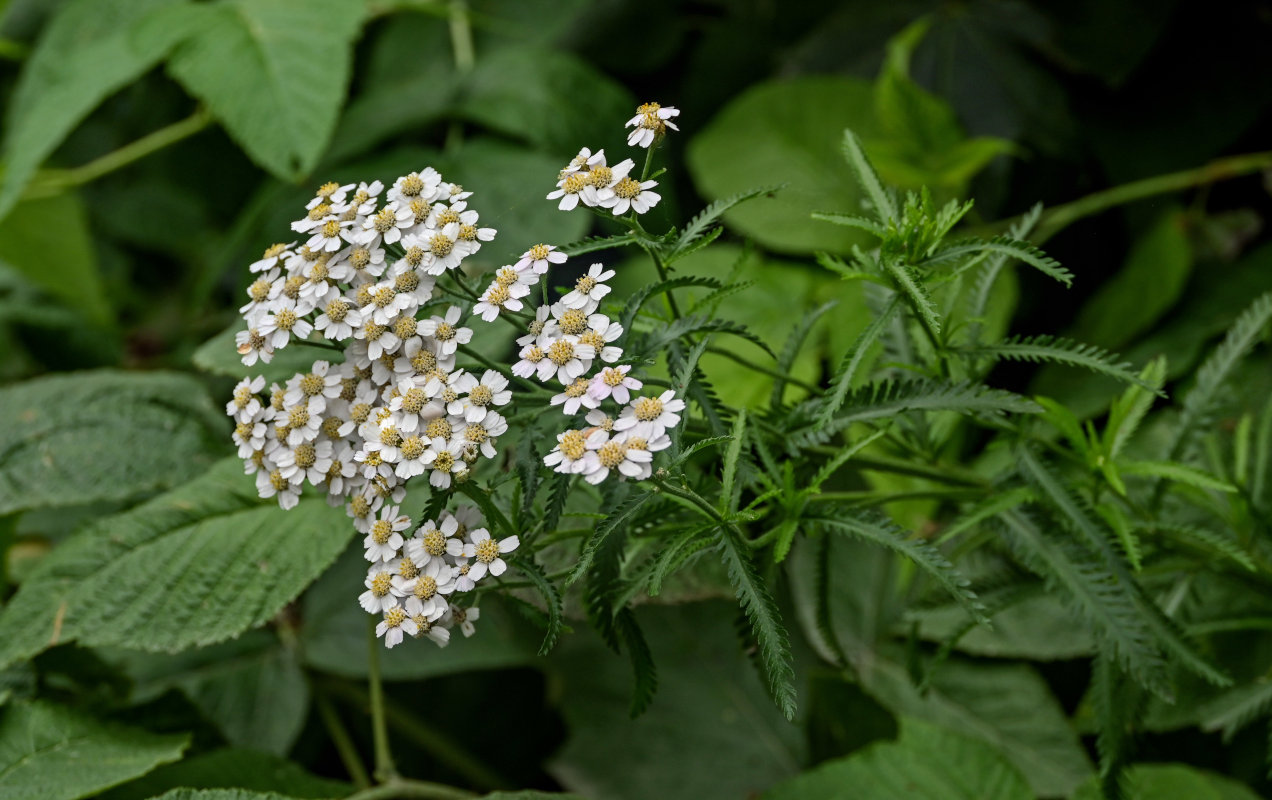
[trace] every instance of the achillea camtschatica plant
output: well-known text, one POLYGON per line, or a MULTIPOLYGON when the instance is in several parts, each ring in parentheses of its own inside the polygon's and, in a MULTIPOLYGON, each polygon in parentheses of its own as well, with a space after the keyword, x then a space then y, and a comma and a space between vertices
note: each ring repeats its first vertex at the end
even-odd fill
MULTIPOLYGON (((279 385, 258 376, 243 378, 225 409, 235 422, 233 440, 261 495, 292 509, 307 484, 325 493, 333 505, 344 504, 363 542, 369 567, 358 603, 380 619, 377 632, 391 648, 407 634, 446 646, 454 627, 471 636, 479 614, 473 590, 509 568, 503 557, 522 546, 521 532, 492 536, 489 520, 473 505, 448 504, 453 489, 460 488, 498 517, 492 497, 472 482, 486 470, 495 477, 509 468, 500 457, 499 441, 513 426, 557 406, 564 416, 554 445, 541 462, 563 476, 580 476, 588 483, 650 479, 656 454, 671 447, 686 404, 664 381, 652 392, 634 363, 625 363, 625 329, 607 283, 616 273, 594 262, 563 296, 549 297, 553 274, 569 257, 554 244, 531 243, 518 260, 497 269, 480 293, 470 283, 463 262, 497 237, 495 229, 482 226, 473 194, 424 165, 386 186, 380 181, 322 185, 291 227, 296 240, 271 246, 249 268, 255 276, 241 310, 247 327, 235 337, 245 367, 270 362, 282 348, 319 346, 333 352, 279 385), (482 355, 482 335, 500 321, 518 328, 517 359, 503 361, 482 355), (409 486, 418 481, 434 490, 428 519, 414 519, 400 510, 409 486)), ((604 152, 584 148, 561 172, 553 193, 564 211, 582 204, 641 227, 636 218, 659 203, 648 157, 639 181, 631 158, 610 166, 604 152)), ((629 122, 629 143, 653 151, 679 111, 648 103, 629 122)))

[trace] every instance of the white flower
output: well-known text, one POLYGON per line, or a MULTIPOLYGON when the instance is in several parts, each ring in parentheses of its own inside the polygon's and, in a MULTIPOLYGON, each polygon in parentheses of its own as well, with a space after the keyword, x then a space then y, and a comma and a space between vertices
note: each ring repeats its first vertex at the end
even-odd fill
POLYGON ((399 507, 386 505, 380 511, 380 518, 373 522, 364 540, 365 556, 368 561, 389 561, 397 556, 404 542, 401 532, 410 526, 410 518, 405 515, 399 515, 399 507))
POLYGON ((599 436, 601 442, 607 436, 606 432, 598 428, 590 432, 575 430, 568 430, 558 434, 558 444, 544 459, 545 465, 553 467, 556 472, 571 474, 582 472, 585 467, 585 458, 588 452, 587 443, 591 437, 599 436))
POLYGON ((398 242, 402 237, 402 229, 411 227, 415 224, 414 215, 409 208, 389 203, 368 217, 363 223, 361 231, 354 240, 365 245, 373 246, 381 241, 391 244, 398 242))
POLYGON ((674 390, 669 389, 657 397, 643 396, 638 398, 625 408, 614 424, 614 428, 620 431, 633 430, 634 435, 641 435, 650 440, 664 435, 666 429, 677 426, 681 420, 678 412, 685 410, 684 400, 676 399, 674 390))
POLYGON ((406 553, 416 566, 423 569, 433 560, 441 561, 448 550, 447 542, 449 538, 455 536, 460 526, 459 520, 444 511, 436 524, 433 520, 426 520, 416 532, 414 537, 406 543, 406 553))
POLYGON ((394 607, 386 610, 382 621, 377 624, 376 631, 378 637, 384 638, 386 648, 391 648, 402 642, 404 632, 415 636, 419 631, 419 627, 415 620, 409 617, 403 609, 394 607))
POLYGON ((316 192, 315 197, 306 204, 306 209, 311 209, 323 203, 334 204, 343 202, 349 190, 353 189, 355 184, 340 185, 333 182, 329 182, 320 186, 316 192))
POLYGON ((646 449, 631 447, 624 439, 593 435, 588 438, 588 450, 584 462, 585 466, 581 471, 588 482, 592 484, 599 483, 607 477, 610 470, 617 469, 623 476, 635 478, 647 477, 649 473, 648 465, 652 458, 652 453, 646 449))
POLYGON ((458 626, 465 637, 470 637, 474 634, 475 630, 473 623, 480 618, 480 609, 476 607, 465 609, 458 607, 451 607, 452 621, 458 626))
POLYGON ((291 483, 277 468, 267 469, 263 466, 256 474, 256 484, 259 497, 266 498, 277 496, 279 505, 286 510, 295 507, 299 502, 301 483, 291 483))
POLYGON ((274 459, 282 476, 292 482, 298 484, 308 479, 311 485, 318 486, 323 483, 332 464, 331 454, 333 446, 331 441, 303 441, 295 445, 279 449, 274 455, 274 459))
POLYGON ((261 421, 238 421, 232 436, 233 441, 238 445, 238 456, 245 459, 251 457, 253 453, 264 449, 268 430, 266 424, 261 421))
POLYGON ((269 339, 262 333, 258 327, 250 327, 245 330, 236 332, 235 339, 237 352, 242 356, 241 362, 246 366, 253 366, 259 360, 267 365, 272 360, 274 348, 269 339))
MULTIPOLYGON (((287 381, 284 402, 289 407, 308 399, 329 398, 333 399, 340 396, 342 385, 342 374, 338 371, 332 371, 330 362, 325 361, 314 361, 309 373, 297 373, 287 381)), ((326 408, 325 400, 316 405, 310 404, 320 412, 326 408)))
POLYGON ((405 608, 413 617, 422 616, 430 621, 438 620, 449 608, 445 596, 455 591, 455 568, 439 558, 431 560, 415 577, 409 580, 398 577, 394 578, 396 590, 406 597, 405 608))
POLYGON ((573 210, 584 196, 585 190, 589 188, 587 174, 576 172, 569 174, 563 175, 559 181, 555 190, 547 194, 545 199, 554 200, 559 198, 558 209, 564 211, 573 210))
POLYGON ((337 341, 352 337, 356 328, 360 327, 364 321, 360 310, 341 296, 339 290, 332 287, 323 297, 321 303, 322 313, 315 319, 314 328, 323 334, 324 338, 337 341))
POLYGON ((551 265, 564 263, 568 258, 566 254, 557 250, 555 245, 537 244, 522 254, 521 258, 513 265, 517 271, 522 272, 529 270, 536 274, 541 275, 546 273, 551 265))
POLYGON ((653 179, 639 182, 629 177, 625 177, 614 185, 611 193, 604 199, 600 201, 600 206, 611 209, 614 216, 620 216, 626 213, 630 209, 639 214, 647 213, 662 198, 659 194, 650 190, 658 185, 653 179))
POLYGON ((601 263, 595 263, 590 266, 588 273, 578 279, 574 289, 561 298, 561 304, 568 308, 582 309, 589 314, 596 310, 600 300, 611 291, 611 287, 604 283, 615 275, 614 270, 603 270, 601 263))
POLYGON ((598 164, 602 165, 606 163, 606 157, 603 149, 599 150, 594 154, 587 147, 583 147, 579 152, 562 171, 562 175, 565 175, 588 171, 594 166, 598 164))
POLYGON ((446 647, 450 638, 450 630, 437 624, 428 621, 425 617, 421 616, 412 619, 417 625, 417 632, 412 634, 416 638, 424 636, 431 640, 440 647, 446 647))
POLYGON ((263 410, 261 402, 257 394, 264 388, 265 380, 262 375, 254 378, 245 378, 236 385, 231 399, 226 406, 226 414, 241 422, 248 422, 257 419, 263 410))
POLYGON ((538 343, 547 326, 549 311, 549 306, 539 306, 536 310, 536 318, 527 325, 528 334, 517 338, 516 343, 523 348, 538 343))
POLYGON ((310 239, 306 242, 306 246, 312 251, 323 252, 335 252, 352 242, 356 234, 352 227, 355 221, 328 217, 321 224, 314 228, 310 239))
POLYGON ((412 172, 397 179, 386 195, 389 202, 408 204, 413 200, 418 198, 430 203, 437 199, 441 176, 433 167, 426 167, 418 172, 412 172))
POLYGON ((659 137, 665 134, 667 129, 678 130, 678 127, 669 120, 679 115, 679 110, 673 107, 662 107, 657 103, 646 103, 637 108, 637 114, 627 121, 624 127, 636 127, 628 136, 627 142, 629 146, 638 146, 646 149, 659 137))
POLYGON ((258 329, 261 335, 267 338, 273 349, 285 347, 293 334, 299 339, 304 339, 312 332, 313 326, 301 316, 303 312, 299 312, 295 301, 285 297, 273 302, 274 312, 264 317, 258 329))
POLYGON ((380 358, 384 353, 395 353, 400 345, 400 340, 387 325, 378 324, 366 317, 361 325, 354 333, 354 338, 366 341, 368 359, 373 361, 380 358))
POLYGON ((346 199, 337 200, 333 195, 332 204, 332 211, 337 214, 364 217, 374 212, 376 202, 384 187, 382 183, 377 180, 369 184, 365 182, 359 184, 356 192, 346 199))
POLYGON ((624 330, 619 322, 611 322, 607 316, 602 314, 592 314, 587 317, 587 329, 579 334, 579 339, 581 343, 590 345, 596 349, 601 359, 608 363, 612 363, 621 358, 623 353, 622 348, 607 344, 621 336, 624 330))
POLYGON ((564 336, 555 341, 543 351, 545 357, 536 364, 536 376, 541 382, 546 381, 555 374, 558 381, 564 385, 568 385, 591 368, 592 361, 595 357, 595 351, 593 347, 579 343, 574 337, 564 336))
POLYGON ((473 307, 472 312, 479 315, 484 321, 491 322, 498 316, 501 310, 518 311, 524 308, 520 298, 527 296, 530 292, 529 287, 523 283, 519 282, 508 285, 495 281, 488 286, 481 298, 473 307))
POLYGON ((359 596, 359 603, 370 614, 387 612, 398 605, 398 599, 392 592, 392 581, 393 573, 384 563, 371 566, 364 581, 367 590, 359 596))
POLYGON ((351 282, 356 278, 370 279, 381 276, 386 269, 385 258, 387 252, 376 243, 371 244, 357 243, 342 250, 333 258, 335 264, 328 270, 334 279, 351 282))
POLYGON ((459 239, 459 222, 451 222, 439 230, 434 230, 430 236, 421 236, 408 243, 404 238, 404 245, 420 246, 425 250, 424 265, 428 274, 439 275, 447 270, 456 268, 462 260, 474 251, 474 242, 459 239))
POLYGON ((621 404, 626 404, 630 398, 630 392, 638 390, 643 386, 642 382, 628 375, 631 365, 622 365, 615 367, 605 367, 597 375, 592 378, 588 389, 588 393, 594 401, 599 402, 613 396, 614 401, 621 404))
POLYGON ((446 406, 449 414, 461 416, 468 423, 480 422, 486 415, 489 407, 506 405, 512 399, 512 392, 507 389, 509 382, 507 378, 493 370, 486 370, 479 381, 474 380, 466 390, 467 394, 446 406))
POLYGON ((582 191, 582 199, 585 204, 591 206, 604 205, 604 201, 613 195, 613 187, 627 177, 634 165, 633 159, 626 159, 612 167, 601 165, 596 165, 589 171, 587 184, 582 191))
POLYGON ((495 541, 484 527, 469 532, 468 539, 465 543, 453 538, 448 544, 448 552, 453 556, 472 559, 476 562, 468 569, 467 577, 474 582, 479 580, 488 572, 497 577, 505 572, 508 566, 500 556, 516 549, 519 545, 519 537, 513 536, 495 541))
POLYGON ((490 410, 478 421, 468 423, 462 430, 462 442, 466 445, 474 446, 487 458, 493 458, 496 454, 493 441, 508 430, 508 425, 502 416, 496 412, 490 410))
POLYGON ((257 319, 268 313, 268 300, 276 296, 281 290, 283 282, 280 278, 280 271, 272 268, 268 273, 261 275, 251 283, 246 291, 249 297, 249 302, 239 308, 239 312, 246 319, 257 319))
POLYGON ((429 451, 435 454, 430 464, 430 485, 440 489, 450 488, 453 473, 463 466, 462 461, 458 458, 464 444, 459 441, 448 442, 444 447, 439 448, 435 440, 434 447, 429 451))
POLYGON ((463 310, 457 306, 450 306, 444 317, 434 316, 419 323, 418 329, 421 334, 432 337, 438 344, 438 350, 441 355, 451 355, 455 353, 459 344, 467 344, 471 339, 473 333, 471 329, 462 327, 456 327, 463 310))
POLYGON ((293 255, 291 249, 297 242, 285 243, 277 243, 271 246, 265 251, 260 259, 252 263, 249 267, 250 272, 265 272, 270 271, 281 262, 284 262, 293 255))
POLYGON ((576 414, 581 406, 591 409, 596 408, 599 404, 599 400, 590 396, 589 387, 589 379, 582 377, 578 377, 562 392, 552 397, 550 401, 551 405, 564 405, 563 411, 567 415, 576 414))

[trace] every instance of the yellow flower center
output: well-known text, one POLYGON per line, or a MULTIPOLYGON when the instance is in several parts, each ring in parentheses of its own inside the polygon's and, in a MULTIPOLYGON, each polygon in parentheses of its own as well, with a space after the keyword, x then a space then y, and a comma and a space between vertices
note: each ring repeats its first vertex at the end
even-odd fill
POLYGON ((547 357, 554 363, 559 366, 565 365, 574 358, 574 345, 568 340, 561 339, 553 343, 549 348, 547 352, 547 357))
POLYGON ((475 554, 477 560, 482 563, 488 564, 494 561, 499 555, 498 543, 492 538, 488 538, 478 542, 475 546, 476 553, 475 554))
POLYGON ((476 406, 487 406, 493 399, 493 391, 483 384, 479 384, 472 389, 469 393, 469 401, 476 406))
POLYGON ((582 432, 573 430, 564 433, 560 440, 558 449, 570 460, 578 460, 584 457, 586 450, 585 438, 582 432))
POLYGON ((371 531, 371 537, 376 544, 383 545, 388 542, 393 532, 392 524, 389 520, 381 519, 373 523, 371 531))
POLYGON ((408 460, 412 460, 421 457, 426 450, 426 446, 420 437, 413 435, 404 440, 401 446, 401 451, 404 458, 408 460))
POLYGON ((635 403, 633 407, 633 411, 636 418, 641 421, 651 421, 657 419, 663 412, 663 403, 659 398, 653 397, 641 397, 635 403))
POLYGON ((587 329, 587 318, 585 313, 580 309, 568 309, 562 315, 559 321, 559 325, 564 333, 572 335, 576 335, 580 334, 587 329))
POLYGON ((625 177, 615 185, 613 189, 615 195, 622 199, 631 200, 637 197, 642 191, 640 183, 629 177, 625 177))

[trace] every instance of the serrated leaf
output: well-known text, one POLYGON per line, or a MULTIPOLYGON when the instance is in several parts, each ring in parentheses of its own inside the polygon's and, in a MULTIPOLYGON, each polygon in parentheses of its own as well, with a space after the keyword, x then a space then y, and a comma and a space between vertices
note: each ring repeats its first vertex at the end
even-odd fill
POLYGON ((353 789, 348 783, 322 778, 308 772, 298 764, 260 751, 237 748, 222 748, 183 759, 178 762, 162 766, 144 776, 109 791, 101 796, 101 800, 147 800, 178 787, 203 789, 229 787, 241 792, 286 792, 288 797, 323 800, 348 796, 353 789))
POLYGON ((614 622, 615 629, 627 650, 633 671, 634 686, 630 709, 631 718, 637 718, 647 710, 657 690, 658 682, 657 672, 649 647, 632 611, 625 607, 616 614, 614 622))
POLYGON ((573 242, 557 249, 571 257, 598 251, 622 247, 637 242, 633 234, 621 234, 607 237, 595 236, 589 237, 573 242))
POLYGON ((10 422, 0 428, 0 515, 28 509, 73 505, 102 500, 123 500, 174 486, 212 465, 215 455, 228 450, 228 421, 213 407, 202 384, 190 375, 163 372, 139 373, 105 370, 52 375, 0 388, 0 418, 10 422))
POLYGON ((331 137, 348 86, 353 45, 364 15, 363 5, 342 0, 226 0, 208 8, 197 35, 178 46, 168 61, 168 72, 193 95, 201 100, 232 136, 258 164, 283 179, 295 179, 313 169, 331 137))
POLYGON ((1013 337, 995 345, 984 345, 952 349, 953 353, 974 359, 983 358, 1037 363, 1042 362, 1055 362, 1084 368, 1146 389, 1161 397, 1165 397, 1165 393, 1132 371, 1128 363, 1114 361, 1115 356, 1101 348, 1058 337, 1046 336, 1013 337))
POLYGON ((537 589, 544 601, 548 615, 548 627, 542 644, 539 650, 539 655, 546 655, 555 645, 563 625, 563 603, 559 592, 540 567, 528 558, 511 558, 511 562, 537 589))
POLYGON ((885 270, 891 275, 904 296, 909 299, 913 308, 927 328, 934 334, 939 334, 941 327, 941 320, 938 312, 929 294, 917 277, 914 271, 906 267, 892 264, 885 264, 885 270))
POLYGON ((610 535, 620 526, 628 523, 639 509, 655 495, 651 492, 638 492, 630 497, 598 524, 583 545, 578 561, 566 579, 566 586, 571 585, 588 571, 597 552, 606 539, 610 535))
POLYGON ((59 642, 77 640, 91 646, 107 645, 166 652, 218 642, 265 623, 330 565, 353 535, 346 516, 319 499, 306 499, 289 512, 260 500, 239 459, 227 459, 196 480, 131 510, 99 521, 55 549, 32 573, 0 615, 0 666, 25 658, 59 642))
POLYGON ((983 605, 970 587, 970 582, 962 576, 941 552, 923 540, 916 539, 881 515, 844 508, 829 510, 827 514, 805 515, 803 519, 829 530, 847 534, 887 548, 907 558, 933 578, 961 604, 976 620, 987 623, 983 605))
POLYGON ((665 263, 669 264, 697 249, 697 242, 714 222, 722 217, 724 213, 738 204, 762 195, 772 193, 783 188, 785 183, 742 191, 714 201, 691 219, 664 257, 665 263))
POLYGON ((1238 491, 1237 487, 1199 469, 1176 463, 1160 461, 1124 461, 1117 462, 1118 468, 1123 474, 1157 477, 1190 485, 1202 489, 1230 493, 1238 491))
MULTIPOLYGON (((784 376, 790 373, 798 355, 814 324, 826 313, 837 305, 837 301, 831 300, 802 315, 793 327, 777 359, 777 371, 784 376)), ((782 403, 786 384, 785 377, 775 378, 769 404, 771 408, 777 409, 782 403)))
POLYGON ((834 376, 831 389, 821 403, 817 417, 818 427, 827 425, 842 406, 866 354, 879 338, 894 313, 900 306, 901 296, 896 294, 863 332, 858 336, 845 356, 834 376))
POLYGON ((189 743, 188 735, 160 735, 137 729, 101 722, 76 711, 49 703, 20 701, 8 704, 0 712, 0 794, 9 798, 28 800, 72 800, 95 795, 102 790, 144 774, 160 764, 179 759, 189 743))
POLYGON ((724 286, 721 282, 712 278, 692 276, 684 276, 644 286, 630 295, 620 315, 619 320, 624 330, 630 330, 632 323, 640 309, 649 297, 656 293, 665 293, 677 288, 701 286, 718 289, 724 286))
MULTIPOLYGON (((1125 800, 1259 800, 1260 796, 1243 783, 1223 775, 1180 763, 1145 763, 1131 766, 1124 772, 1125 800)), ((1103 793, 1097 781, 1093 779, 1074 793, 1071 800, 1106 800, 1107 795, 1103 793)))
POLYGON ((886 224, 897 217, 896 209, 891 197, 865 153, 860 140, 852 130, 845 129, 841 145, 843 155, 858 182, 882 223, 886 224))
POLYGON ((745 545, 729 527, 721 527, 717 535, 718 550, 725 564, 740 606, 751 623, 751 629, 759 648, 760 663, 774 701, 787 719, 793 719, 796 709, 796 696, 789 638, 772 595, 756 571, 745 545))
POLYGON ((829 212, 813 212, 812 217, 817 220, 861 230, 883 239, 886 233, 884 226, 877 221, 859 215, 829 212))
POLYGON ((921 266, 933 266, 987 252, 1018 260, 1044 273, 1068 287, 1072 284, 1073 274, 1029 242, 1007 236, 1000 236, 989 240, 967 240, 956 242, 938 250, 931 256, 922 262, 921 266))
POLYGON ((0 218, 6 215, 14 206, 37 168, 84 118, 106 98, 127 85, 158 63, 202 19, 202 9, 179 0, 78 0, 63 7, 49 25, 23 71, 6 123, 3 147, 4 175, 0 193, 0 218))
POLYGON ((1114 653, 1121 667, 1158 694, 1170 695, 1165 663, 1128 587, 1115 579, 1089 554, 1081 551, 1072 543, 1043 530, 1019 509, 1012 509, 998 515, 1009 531, 1010 543, 1025 565, 1045 580, 1049 587, 1067 597, 1067 604, 1092 627, 1097 638, 1114 653))

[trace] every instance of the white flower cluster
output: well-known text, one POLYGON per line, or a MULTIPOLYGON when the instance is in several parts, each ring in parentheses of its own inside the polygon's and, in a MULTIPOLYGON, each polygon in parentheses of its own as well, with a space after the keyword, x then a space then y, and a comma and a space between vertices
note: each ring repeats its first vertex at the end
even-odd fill
POLYGON ((459 507, 453 515, 443 511, 438 520, 426 520, 408 541, 402 534, 410 525, 410 517, 400 516, 398 507, 385 505, 367 531, 363 542, 366 558, 371 564, 359 602, 368 613, 383 615, 375 630, 389 648, 401 643, 404 634, 427 637, 442 647, 448 643, 451 628, 458 625, 466 637, 472 635, 480 610, 453 605, 447 600, 453 593, 470 591, 486 574, 500 576, 508 566, 500 556, 519 547, 518 536, 496 540, 480 525, 481 517, 473 507, 459 507))
MULTIPOLYGON (((607 164, 604 149, 594 153, 588 148, 582 148, 578 154, 559 174, 556 189, 545 197, 551 200, 559 200, 558 209, 573 210, 581 202, 584 206, 611 210, 614 216, 626 215, 629 211, 643 215, 659 202, 662 196, 651 190, 658 185, 655 180, 638 180, 629 175, 635 165, 632 159, 625 159, 613 166, 607 164)), ((662 108, 656 102, 639 106, 636 116, 626 123, 626 127, 636 126, 628 138, 628 145, 648 148, 669 129, 676 130, 676 126, 668 121, 680 113, 676 108, 662 108)))
POLYGON ((515 537, 496 544, 495 554, 486 559, 488 534, 451 518, 449 536, 464 528, 442 555, 423 550, 402 558, 402 534, 411 521, 397 512, 408 479, 428 473, 430 485, 442 489, 466 478, 475 460, 496 456, 496 439, 508 429, 497 409, 512 400, 506 377, 491 369, 478 376, 455 366, 458 348, 470 341, 473 331, 461 325, 462 308, 452 305, 440 314, 429 314, 436 277, 453 270, 496 232, 479 226, 477 212, 467 208, 468 194, 429 168, 398 178, 380 203, 383 184, 323 185, 293 229, 310 237, 303 246, 275 245, 250 267, 258 276, 248 289, 250 301, 241 309, 248 326, 236 339, 245 365, 271 361, 274 351, 318 334, 344 353, 344 363, 314 362, 309 372, 296 374, 261 398, 263 376, 240 381, 226 410, 237 422, 233 437, 262 497, 276 497, 283 508, 295 507, 305 482, 325 490, 332 505, 345 504, 356 528, 366 536, 367 558, 373 563, 362 605, 384 615, 382 634, 391 647, 405 631, 444 643, 452 619, 467 625, 474 618, 440 600, 425 604, 420 574, 438 583, 438 594, 467 590, 488 570, 499 575, 505 565, 496 556, 517 546, 515 537), (400 580, 381 593, 386 564, 400 580))

